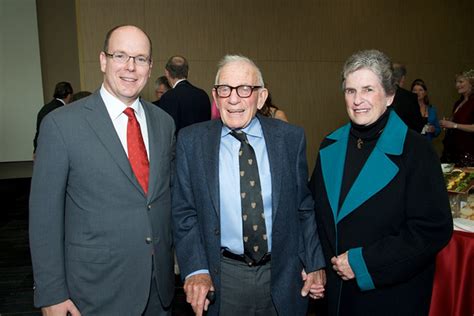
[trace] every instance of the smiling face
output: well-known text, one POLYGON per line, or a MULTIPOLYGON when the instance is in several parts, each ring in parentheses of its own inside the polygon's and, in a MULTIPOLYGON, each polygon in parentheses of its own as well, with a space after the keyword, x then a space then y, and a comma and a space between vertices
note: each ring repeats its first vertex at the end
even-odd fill
POLYGON ((416 94, 418 98, 419 101, 423 101, 425 96, 426 96, 426 90, 420 85, 415 84, 412 89, 412 92, 416 94))
POLYGON ((379 79, 374 72, 366 68, 362 68, 347 75, 344 85, 344 90, 347 114, 353 123, 360 125, 369 125, 377 121, 377 120, 386 110, 393 100, 394 95, 388 96, 383 88, 379 79))
MULTIPOLYGON (((152 64, 141 66, 137 66, 134 59, 130 58, 126 63, 121 64, 106 56, 104 52, 100 52, 100 60, 101 70, 104 74, 104 85, 105 89, 121 101, 127 105, 131 105, 139 95, 146 84, 151 74, 152 64)), ((114 53, 121 52, 131 56, 137 56, 141 55, 150 57, 150 46, 148 38, 140 29, 130 26, 125 26, 117 29, 111 35, 109 40, 108 53, 112 54, 114 53)))
MULTIPOLYGON (((219 97, 213 88, 212 94, 220 113, 221 118, 224 124, 231 129, 241 129, 247 127, 259 108, 261 109, 268 95, 268 91, 264 88, 260 88, 253 91, 250 97, 246 98, 242 98, 237 95, 237 91, 233 89, 229 97, 223 98, 219 97)), ((221 68, 217 84, 222 85, 228 85, 234 87, 242 85, 257 86, 262 84, 258 82, 257 70, 249 63, 241 61, 235 61, 227 64, 221 68)))
POLYGON ((459 94, 465 95, 469 95, 472 91, 472 86, 468 79, 465 77, 460 76, 456 78, 456 83, 455 85, 457 90, 459 94))

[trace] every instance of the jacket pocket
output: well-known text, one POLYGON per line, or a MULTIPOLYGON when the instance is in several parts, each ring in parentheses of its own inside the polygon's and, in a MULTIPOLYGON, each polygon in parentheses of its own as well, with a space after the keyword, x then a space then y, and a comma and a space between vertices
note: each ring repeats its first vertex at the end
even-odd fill
POLYGON ((111 256, 110 249, 106 247, 97 247, 83 246, 68 244, 67 247, 67 258, 72 261, 76 261, 90 263, 96 263, 101 264, 110 262, 111 256))

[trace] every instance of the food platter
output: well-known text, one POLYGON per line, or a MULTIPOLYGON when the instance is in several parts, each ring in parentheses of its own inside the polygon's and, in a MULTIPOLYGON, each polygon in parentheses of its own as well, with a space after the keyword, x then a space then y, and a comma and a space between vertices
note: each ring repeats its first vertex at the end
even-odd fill
POLYGON ((474 172, 460 169, 454 169, 448 173, 444 173, 444 177, 446 185, 448 192, 453 193, 468 193, 470 189, 474 186, 474 172))

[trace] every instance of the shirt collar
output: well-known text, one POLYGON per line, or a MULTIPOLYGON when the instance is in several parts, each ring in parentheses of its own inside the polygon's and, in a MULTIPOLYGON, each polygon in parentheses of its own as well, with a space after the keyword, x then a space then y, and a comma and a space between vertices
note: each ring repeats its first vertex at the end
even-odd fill
MULTIPOLYGON (((103 100, 109 114, 112 120, 114 120, 119 117, 128 106, 122 102, 105 89, 103 83, 100 90, 100 94, 103 100)), ((139 97, 129 106, 135 110, 136 116, 141 117, 143 116, 143 109, 139 101, 139 97)))
POLYGON ((188 79, 185 78, 177 80, 173 86, 174 89, 180 82, 187 80, 188 79))
POLYGON ((64 105, 66 105, 66 103, 63 99, 57 98, 55 99, 59 101, 64 105))
MULTIPOLYGON (((253 137, 262 138, 263 136, 263 131, 260 123, 257 117, 254 117, 249 124, 249 125, 242 129, 242 131, 248 135, 253 137)), ((224 125, 223 126, 221 133, 221 137, 226 137, 224 136, 229 135, 232 130, 228 127, 224 125)))

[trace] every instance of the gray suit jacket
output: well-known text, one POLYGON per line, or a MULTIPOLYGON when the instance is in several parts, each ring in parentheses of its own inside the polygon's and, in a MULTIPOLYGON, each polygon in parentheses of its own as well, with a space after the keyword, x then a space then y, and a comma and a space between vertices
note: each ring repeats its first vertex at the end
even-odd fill
MULTIPOLYGON (((313 201, 307 185, 308 174, 307 170, 305 137, 302 129, 278 120, 259 116, 265 139, 269 159, 272 182, 272 212, 273 226, 272 230, 271 291, 272 298, 279 315, 306 315, 307 300, 299 295, 302 287, 301 272, 304 267, 308 273, 325 266, 316 226, 313 201)), ((220 298, 220 254, 221 250, 220 231, 220 196, 226 193, 219 193, 219 151, 222 125, 221 121, 215 120, 197 124, 181 130, 177 140, 176 163, 176 178, 173 188, 173 223, 178 261, 183 277, 199 269, 208 269, 216 290, 217 300, 210 308, 208 315, 218 315, 220 298)))
POLYGON ((146 306, 151 281, 153 259, 160 299, 165 306, 171 303, 174 290, 171 219, 170 173, 174 162, 174 124, 171 117, 155 106, 141 100, 146 116, 149 139, 150 172, 149 189, 146 196, 136 179, 98 90, 93 95, 51 113, 43 120, 34 167, 30 199, 30 242, 35 282, 35 306, 46 306, 71 298, 83 315, 140 315, 146 306))

